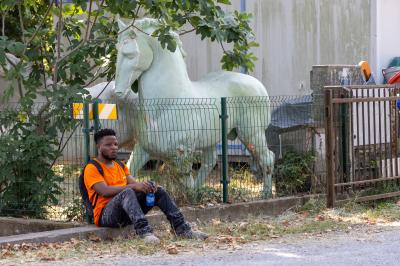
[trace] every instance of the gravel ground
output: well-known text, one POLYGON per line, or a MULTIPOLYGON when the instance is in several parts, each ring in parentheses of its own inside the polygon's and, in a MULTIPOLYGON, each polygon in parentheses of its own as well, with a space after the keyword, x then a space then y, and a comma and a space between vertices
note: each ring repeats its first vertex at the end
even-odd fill
POLYGON ((88 258, 84 261, 61 261, 48 263, 43 265, 147 265, 155 266, 160 265, 258 265, 376 265, 400 265, 400 223, 392 223, 384 226, 374 226, 363 225, 354 227, 344 232, 332 232, 321 234, 307 234, 286 236, 268 241, 262 241, 249 243, 242 246, 228 249, 213 249, 207 248, 193 252, 180 252, 175 255, 170 255, 163 252, 149 256, 134 256, 130 257, 124 256, 112 256, 100 258, 88 258))

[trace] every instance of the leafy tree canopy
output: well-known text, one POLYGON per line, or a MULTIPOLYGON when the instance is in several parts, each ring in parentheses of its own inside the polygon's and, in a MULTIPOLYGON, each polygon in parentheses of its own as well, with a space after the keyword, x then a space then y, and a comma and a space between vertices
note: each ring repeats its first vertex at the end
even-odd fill
POLYGON ((2 20, 2 28, 0 40, 0 62, 2 66, 7 62, 5 53, 10 53, 22 59, 20 64, 10 76, 21 80, 22 85, 26 90, 36 92, 38 88, 43 87, 49 89, 45 81, 39 77, 45 75, 52 78, 53 84, 63 84, 71 87, 88 85, 99 77, 107 76, 110 80, 113 76, 115 71, 114 66, 116 54, 115 49, 116 36, 118 32, 116 20, 116 15, 133 20, 140 17, 147 16, 158 19, 160 23, 155 33, 162 45, 173 51, 176 47, 175 39, 170 34, 171 29, 183 34, 193 31, 204 39, 208 39, 219 42, 224 52, 221 62, 224 69, 230 70, 240 66, 247 70, 253 70, 255 56, 247 50, 257 45, 253 40, 253 34, 249 25, 250 14, 235 12, 225 12, 222 6, 230 4, 229 0, 76 0, 21 0, 17 1, 9 0, 0 0, 0 12, 2 20), (28 65, 32 68, 32 72, 28 80, 22 81, 22 74, 18 72, 28 65), (229 48, 225 48, 227 43, 232 43, 229 48))

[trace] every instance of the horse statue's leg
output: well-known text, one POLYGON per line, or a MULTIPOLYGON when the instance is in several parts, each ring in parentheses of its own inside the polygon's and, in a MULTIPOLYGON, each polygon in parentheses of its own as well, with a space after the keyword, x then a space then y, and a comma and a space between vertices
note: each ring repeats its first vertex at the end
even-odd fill
POLYGON ((149 154, 145 151, 143 149, 139 143, 135 144, 134 149, 131 154, 127 164, 128 167, 132 176, 137 176, 139 171, 150 158, 149 154))
POLYGON ((246 127, 242 129, 238 129, 238 136, 241 141, 245 144, 250 153, 251 153, 262 170, 262 175, 264 179, 263 186, 263 197, 268 198, 272 196, 272 176, 274 164, 274 153, 268 149, 265 133, 263 129, 257 129, 246 127))
POLYGON ((214 167, 216 163, 217 159, 217 152, 215 146, 213 146, 204 149, 200 160, 201 166, 200 168, 194 184, 194 189, 198 189, 202 186, 204 185, 206 179, 214 167))

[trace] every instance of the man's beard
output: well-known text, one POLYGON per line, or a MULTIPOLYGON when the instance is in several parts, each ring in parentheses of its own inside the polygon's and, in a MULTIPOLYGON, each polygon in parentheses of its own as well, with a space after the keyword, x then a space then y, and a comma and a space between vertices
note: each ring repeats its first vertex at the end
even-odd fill
POLYGON ((103 153, 102 152, 102 157, 107 160, 111 161, 116 159, 118 157, 116 156, 112 156, 112 157, 107 155, 103 153))

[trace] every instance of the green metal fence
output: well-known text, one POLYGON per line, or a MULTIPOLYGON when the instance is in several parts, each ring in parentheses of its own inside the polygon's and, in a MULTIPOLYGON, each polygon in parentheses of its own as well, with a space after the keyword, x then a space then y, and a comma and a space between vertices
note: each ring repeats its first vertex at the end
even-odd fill
MULTIPOLYGON (((323 145, 323 121, 314 114, 315 105, 311 96, 291 97, 254 97, 215 99, 149 99, 125 103, 117 103, 119 119, 115 121, 107 120, 100 120, 100 128, 113 128, 117 133, 121 146, 119 156, 131 166, 131 171, 141 180, 153 180, 165 187, 180 205, 212 205, 217 203, 251 201, 269 197, 275 197, 323 191, 325 176, 323 145), (134 157, 133 162, 127 160, 134 157)), ((77 180, 85 160, 85 124, 79 120, 74 131, 60 134, 60 146, 63 150, 62 155, 54 166, 54 171, 64 179, 59 183, 62 190, 61 194, 57 196, 58 204, 49 204, 46 216, 50 219, 62 220, 83 219, 77 180)), ((89 121, 89 127, 91 140, 94 130, 94 121, 89 121)), ((90 149, 91 156, 95 154, 93 140, 90 149)), ((8 213, 3 207, 0 212, 8 213)))

